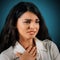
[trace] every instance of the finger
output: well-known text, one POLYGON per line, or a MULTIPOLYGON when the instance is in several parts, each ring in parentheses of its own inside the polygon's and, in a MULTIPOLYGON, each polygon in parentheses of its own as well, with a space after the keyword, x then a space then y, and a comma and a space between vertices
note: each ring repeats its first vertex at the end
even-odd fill
POLYGON ((20 57, 22 54, 18 52, 16 53, 16 57, 20 57))
POLYGON ((32 48, 32 46, 29 47, 25 50, 28 52, 30 52, 32 48))
POLYGON ((37 58, 37 56, 34 56, 34 60, 38 59, 37 58))
POLYGON ((36 49, 36 47, 33 47, 31 51, 30 52, 31 56, 33 54, 36 49))
POLYGON ((36 56, 37 52, 37 50, 35 50, 32 55, 33 57, 36 56))

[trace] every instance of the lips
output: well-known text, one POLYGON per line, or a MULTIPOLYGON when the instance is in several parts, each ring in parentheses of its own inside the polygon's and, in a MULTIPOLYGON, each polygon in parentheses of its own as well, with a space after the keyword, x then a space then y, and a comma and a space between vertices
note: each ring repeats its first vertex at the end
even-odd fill
POLYGON ((33 35, 37 32, 35 31, 30 31, 28 33, 31 35, 33 35))

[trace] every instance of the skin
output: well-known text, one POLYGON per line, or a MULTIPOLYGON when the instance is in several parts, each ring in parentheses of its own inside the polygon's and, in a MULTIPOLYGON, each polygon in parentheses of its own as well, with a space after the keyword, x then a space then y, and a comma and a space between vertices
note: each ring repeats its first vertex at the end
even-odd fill
POLYGON ((19 42, 26 50, 21 56, 21 54, 17 52, 16 56, 17 55, 19 58, 20 56, 20 60, 35 60, 36 59, 36 55, 37 51, 36 46, 33 47, 34 42, 33 44, 33 37, 34 39, 37 34, 39 30, 39 26, 40 28, 39 23, 39 18, 33 13, 28 11, 26 12, 18 18, 17 24, 17 28, 19 33, 19 38, 20 36, 19 42))

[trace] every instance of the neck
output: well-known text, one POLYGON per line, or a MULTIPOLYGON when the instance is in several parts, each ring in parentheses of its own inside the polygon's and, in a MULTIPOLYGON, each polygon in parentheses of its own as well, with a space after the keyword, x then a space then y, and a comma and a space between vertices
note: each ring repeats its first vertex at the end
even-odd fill
POLYGON ((19 42, 25 49, 30 46, 33 46, 33 39, 28 39, 20 38, 19 42))

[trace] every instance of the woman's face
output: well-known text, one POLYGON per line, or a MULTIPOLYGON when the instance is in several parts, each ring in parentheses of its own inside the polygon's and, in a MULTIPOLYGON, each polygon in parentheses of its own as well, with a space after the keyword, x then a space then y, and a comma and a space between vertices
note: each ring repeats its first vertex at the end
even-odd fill
POLYGON ((34 38, 38 32, 40 26, 39 25, 39 18, 33 13, 28 11, 26 12, 18 18, 17 24, 17 28, 20 35, 20 37, 27 39, 34 38))

